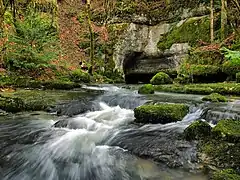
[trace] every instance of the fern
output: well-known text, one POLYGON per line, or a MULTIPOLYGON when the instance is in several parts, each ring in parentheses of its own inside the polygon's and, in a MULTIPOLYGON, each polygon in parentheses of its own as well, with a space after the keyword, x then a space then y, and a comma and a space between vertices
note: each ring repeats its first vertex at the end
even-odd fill
POLYGON ((224 47, 225 48, 221 48, 221 50, 227 60, 231 61, 231 63, 236 65, 240 65, 240 51, 233 51, 228 49, 224 47))

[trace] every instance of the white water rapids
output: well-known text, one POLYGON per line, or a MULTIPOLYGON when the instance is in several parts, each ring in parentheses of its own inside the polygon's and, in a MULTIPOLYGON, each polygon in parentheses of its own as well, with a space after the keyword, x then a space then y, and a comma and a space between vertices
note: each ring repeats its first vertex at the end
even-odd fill
MULTIPOLYGON (((137 95, 135 91, 121 89, 116 87, 103 87, 99 89, 107 92, 95 100, 98 106, 98 111, 92 111, 72 117, 65 117, 53 118, 53 116, 44 114, 39 116, 24 116, 20 118, 16 115, 12 120, 0 121, 1 152, 0 161, 0 179, 3 180, 202 180, 207 179, 203 175, 191 172, 190 170, 176 169, 169 168, 163 163, 158 164, 150 160, 137 157, 134 152, 130 147, 141 147, 141 142, 151 143, 158 142, 157 138, 161 139, 174 133, 181 133, 192 122, 200 117, 203 112, 202 106, 192 106, 190 113, 180 122, 163 125, 147 125, 139 127, 133 123, 134 119, 133 108, 147 101, 147 98, 137 95), (66 126, 62 127, 57 127, 53 126, 58 120, 67 122, 66 126), (150 139, 145 139, 148 135, 150 139)), ((192 150, 191 144, 186 147, 190 150, 185 153, 180 151, 178 155, 187 162, 192 150)), ((83 87, 87 89, 98 89, 98 87, 83 87)), ((145 153, 143 148, 141 153, 145 153)), ((153 152, 157 151, 156 147, 153 152)))

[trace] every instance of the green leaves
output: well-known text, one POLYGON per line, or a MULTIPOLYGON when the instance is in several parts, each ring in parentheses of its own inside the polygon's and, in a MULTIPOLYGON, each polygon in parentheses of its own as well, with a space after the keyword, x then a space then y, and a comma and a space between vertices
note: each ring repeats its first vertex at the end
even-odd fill
POLYGON ((240 65, 240 51, 233 51, 228 49, 224 47, 220 49, 222 50, 221 51, 224 55, 226 59, 232 61, 230 62, 236 65, 240 65))
POLYGON ((59 48, 59 44, 56 29, 52 26, 51 21, 46 18, 44 18, 38 13, 30 11, 25 14, 27 15, 22 20, 18 20, 14 23, 16 31, 15 33, 10 35, 8 41, 7 48, 7 52, 5 62, 9 69, 14 70, 19 70, 23 69, 29 71, 49 67, 51 67, 50 61, 58 58, 59 48))

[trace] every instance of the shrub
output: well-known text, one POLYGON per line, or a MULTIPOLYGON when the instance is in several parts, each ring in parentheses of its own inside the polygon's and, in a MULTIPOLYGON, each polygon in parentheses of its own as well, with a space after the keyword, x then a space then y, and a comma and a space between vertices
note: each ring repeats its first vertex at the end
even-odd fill
POLYGON ((150 81, 151 84, 156 85, 167 84, 171 84, 172 82, 172 80, 169 76, 169 75, 163 72, 160 72, 156 74, 150 81))
POLYGON ((59 47, 56 29, 53 27, 50 19, 43 19, 38 13, 32 12, 27 12, 23 20, 16 20, 15 25, 16 30, 15 34, 10 34, 9 36, 5 60, 5 63, 8 68, 9 69, 14 71, 19 70, 24 70, 28 72, 36 71, 38 73, 43 69, 49 67, 53 67, 50 62, 58 57, 59 47))
POLYGON ((218 102, 227 102, 227 101, 226 97, 221 95, 222 94, 215 93, 213 93, 209 95, 202 98, 203 101, 218 102))
POLYGON ((90 75, 88 73, 84 72, 80 69, 77 69, 73 71, 70 76, 71 80, 77 83, 83 82, 84 83, 89 83, 90 81, 90 75))
POLYGON ((240 83, 240 72, 238 73, 236 73, 236 79, 237 83, 240 83))
POLYGON ((144 105, 139 107, 134 110, 134 114, 136 119, 135 121, 139 123, 149 123, 156 124, 158 123, 165 124, 178 121, 181 121, 188 112, 189 108, 187 105, 181 104, 160 104, 156 105, 144 105))
POLYGON ((147 84, 142 86, 138 89, 138 93, 141 94, 154 94, 154 89, 153 85, 149 84, 147 84))

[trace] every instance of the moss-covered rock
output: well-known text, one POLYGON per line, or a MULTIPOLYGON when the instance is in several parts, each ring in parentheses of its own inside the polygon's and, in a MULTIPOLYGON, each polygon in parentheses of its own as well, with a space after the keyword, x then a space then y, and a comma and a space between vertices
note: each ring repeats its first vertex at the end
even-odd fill
POLYGON ((225 62, 222 66, 222 71, 228 75, 228 77, 229 75, 231 79, 235 79, 236 75, 236 73, 240 72, 240 65, 235 64, 230 61, 225 62))
POLYGON ((206 95, 211 93, 214 91, 209 87, 186 87, 185 89, 185 93, 190 94, 206 94, 206 95))
POLYGON ((240 72, 238 73, 236 73, 236 82, 239 83, 240 83, 240 72))
POLYGON ((160 85, 154 86, 155 91, 169 92, 178 93, 197 94, 209 95, 209 94, 213 93, 217 93, 225 95, 240 95, 240 84, 238 83, 208 83, 206 84, 191 84, 181 85, 177 84, 165 85, 160 85))
POLYGON ((215 93, 213 93, 209 95, 202 98, 203 101, 218 102, 227 102, 227 98, 226 97, 221 95, 222 94, 215 93))
POLYGON ((168 49, 175 43, 188 43, 192 46, 196 46, 198 41, 203 40, 201 41, 208 42, 209 42, 209 40, 208 36, 205 35, 210 33, 209 24, 209 18, 207 17, 201 17, 199 18, 191 18, 186 21, 180 26, 179 27, 177 26, 172 29, 172 31, 167 34, 162 38, 161 39, 158 44, 158 48, 162 50, 168 49))
POLYGON ((211 130, 211 126, 205 121, 199 120, 194 122, 184 130, 184 136, 186 140, 196 140, 203 139, 209 136, 210 136, 211 130))
POLYGON ((213 138, 218 139, 227 140, 225 141, 232 142, 240 142, 240 121, 238 120, 220 120, 217 125, 212 129, 212 134, 213 138))
POLYGON ((157 105, 144 105, 139 107, 134 110, 134 114, 136 119, 135 122, 142 123, 147 123, 158 124, 156 123, 165 124, 170 123, 172 122, 181 121, 188 112, 189 108, 187 105, 181 104, 159 104, 157 105))
POLYGON ((156 74, 150 81, 151 84, 156 85, 167 84, 171 84, 172 82, 172 80, 169 76, 169 75, 163 72, 160 72, 156 74))
POLYGON ((205 83, 212 82, 224 82, 222 81, 226 80, 226 76, 222 75, 221 68, 217 66, 213 65, 199 65, 184 63, 186 64, 182 64, 178 72, 180 78, 181 77, 190 77, 190 83, 202 83, 207 82, 205 83))
POLYGON ((0 95, 0 109, 1 109, 8 112, 13 112, 13 113, 22 111, 23 109, 24 111, 24 104, 23 100, 19 98, 13 97, 4 96, 0 95))
POLYGON ((84 72, 80 69, 77 69, 72 72, 71 73, 70 77, 72 81, 79 83, 89 83, 90 81, 90 75, 88 73, 84 72))
POLYGON ((238 174, 237 173, 235 170, 231 169, 223 169, 225 170, 218 171, 213 173, 212 177, 210 178, 213 180, 238 180, 240 179, 240 175, 238 174))
POLYGON ((138 89, 138 93, 141 94, 154 94, 154 88, 152 84, 146 84, 142 86, 138 89))

